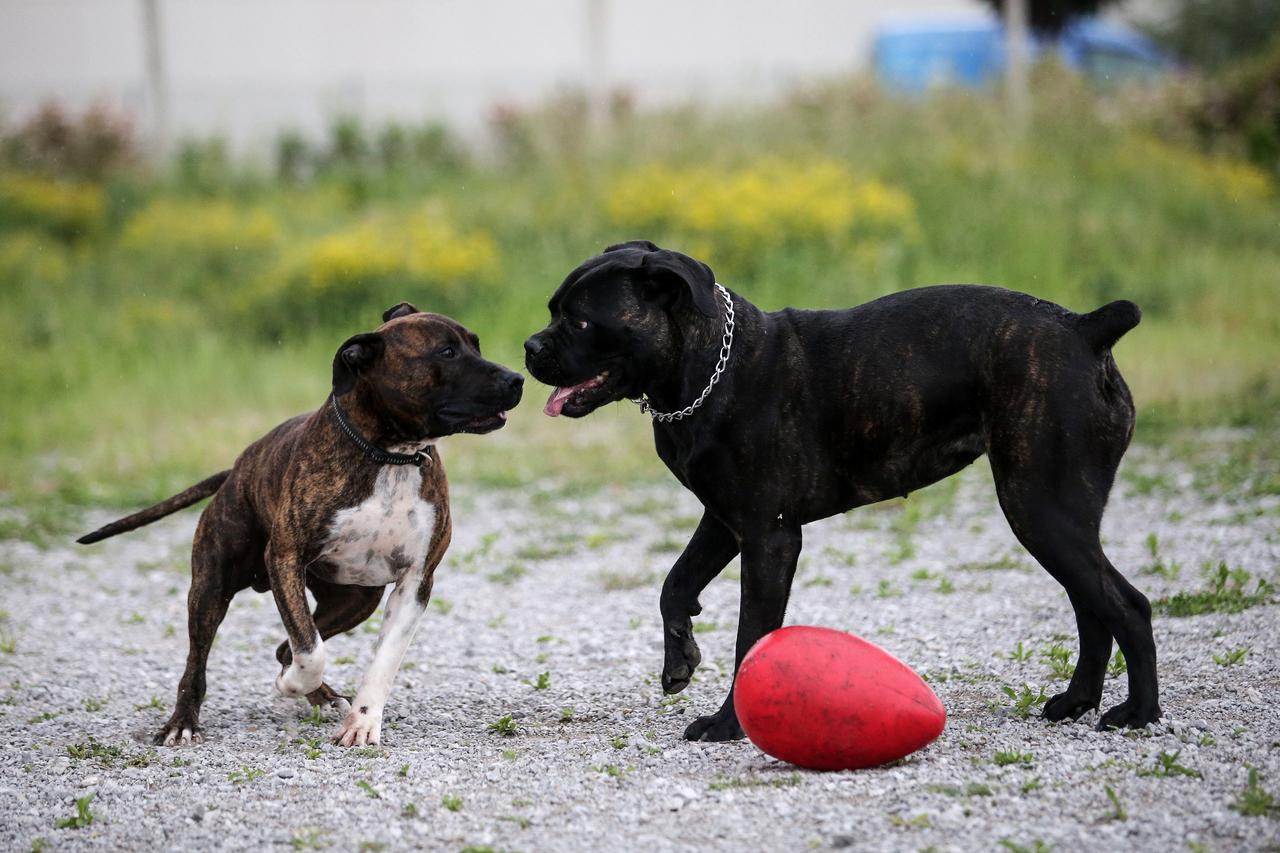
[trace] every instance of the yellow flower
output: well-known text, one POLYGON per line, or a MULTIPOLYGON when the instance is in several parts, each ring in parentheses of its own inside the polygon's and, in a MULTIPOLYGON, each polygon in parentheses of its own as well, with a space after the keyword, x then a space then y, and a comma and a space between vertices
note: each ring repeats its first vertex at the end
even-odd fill
POLYGON ((21 281, 34 282, 44 285, 61 283, 66 279, 70 266, 67 251, 62 245, 34 231, 20 231, 0 237, 0 281, 17 282, 21 281))
POLYGON ((259 208, 244 209, 224 200, 192 201, 159 198, 130 219, 123 230, 121 245, 130 250, 182 256, 201 255, 212 257, 229 258, 240 252, 254 253, 272 249, 281 239, 281 228, 269 211, 259 208))
POLYGON ((1275 187, 1267 173, 1250 163, 1221 156, 1209 156, 1150 137, 1141 137, 1130 141, 1122 151, 1120 159, 1123 166, 1128 169, 1157 174, 1161 181, 1170 180, 1186 183, 1239 204, 1249 204, 1265 201, 1273 195, 1275 187))
POLYGON ((2 174, 0 178, 0 225, 7 221, 22 225, 40 228, 67 239, 79 237, 96 231, 102 224, 105 207, 102 190, 98 186, 50 180, 30 175, 2 174))
POLYGON ((717 245, 726 253, 745 243, 765 247, 792 242, 817 242, 846 249, 863 239, 917 240, 920 232, 912 198, 905 192, 876 180, 859 180, 845 165, 827 158, 798 163, 768 157, 735 172, 693 168, 675 169, 658 163, 621 174, 606 202, 607 213, 614 223, 631 229, 675 232, 690 241, 717 245))
POLYGON ((263 279, 253 297, 255 310, 271 305, 322 314, 363 305, 373 298, 406 298, 412 294, 430 311, 432 301, 455 302, 467 293, 469 285, 494 282, 500 269, 498 251, 493 237, 482 231, 464 231, 434 210, 421 210, 407 216, 375 213, 356 223, 295 247, 263 279))

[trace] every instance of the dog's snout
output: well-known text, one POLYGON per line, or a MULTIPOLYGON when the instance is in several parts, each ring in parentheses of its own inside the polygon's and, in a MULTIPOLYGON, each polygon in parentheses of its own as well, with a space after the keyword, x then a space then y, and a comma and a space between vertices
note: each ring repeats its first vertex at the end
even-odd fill
POLYGON ((544 347, 538 335, 534 335, 525 340, 524 347, 528 356, 537 356, 543 351, 544 347))
POLYGON ((498 387, 503 390, 499 392, 504 395, 506 399, 505 407, 510 408, 515 407, 521 401, 523 394, 522 390, 525 378, 518 372, 503 368, 496 378, 498 387))

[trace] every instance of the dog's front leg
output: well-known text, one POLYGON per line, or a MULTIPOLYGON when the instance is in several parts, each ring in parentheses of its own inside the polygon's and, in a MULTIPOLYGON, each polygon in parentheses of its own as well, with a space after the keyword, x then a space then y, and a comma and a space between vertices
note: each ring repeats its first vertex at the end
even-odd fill
POLYGON ((361 746, 380 742, 383 709, 393 681, 424 612, 430 595, 431 580, 423 567, 399 579, 384 608, 382 623, 374 651, 374 659, 364 676, 351 708, 332 738, 333 742, 345 746, 361 746))
MULTIPOLYGON (((779 518, 743 533, 742 557, 741 602, 736 644, 735 676, 744 656, 760 638, 782 625, 802 543, 800 526, 786 523, 779 518)), ((736 715, 732 687, 722 706, 715 714, 698 718, 686 728, 685 737, 690 740, 723 741, 741 738, 744 734, 736 715)))
POLYGON ((305 572, 296 550, 286 547, 277 547, 274 543, 268 548, 267 561, 273 594, 288 637, 291 654, 289 666, 283 668, 275 681, 275 687, 283 695, 295 698, 303 697, 321 687, 326 661, 323 639, 317 629, 306 597, 305 572))
POLYGON ((739 546, 732 532, 705 510, 703 516, 689 543, 670 571, 664 583, 660 603, 664 634, 664 666, 661 678, 664 692, 670 694, 678 693, 688 685, 695 669, 702 659, 693 634, 691 617, 701 613, 698 596, 739 552, 739 546))

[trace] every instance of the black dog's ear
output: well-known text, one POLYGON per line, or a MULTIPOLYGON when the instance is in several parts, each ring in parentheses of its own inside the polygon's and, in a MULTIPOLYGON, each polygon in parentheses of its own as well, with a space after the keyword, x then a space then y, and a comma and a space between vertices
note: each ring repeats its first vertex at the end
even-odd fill
POLYGON ((354 387, 358 374, 373 364, 382 356, 384 349, 384 341, 379 333, 363 333, 351 337, 340 346, 333 361, 333 392, 335 396, 340 396, 348 392, 354 387))
POLYGON ((384 323, 394 319, 412 314, 421 313, 415 306, 407 302, 402 302, 383 312, 382 318, 384 323))
POLYGON ((640 269, 649 275, 645 288, 646 296, 672 305, 681 298, 688 298, 699 312, 708 317, 716 317, 719 313, 715 297, 715 276, 709 266, 681 253, 668 250, 656 249, 643 257, 640 269))
POLYGON ((658 251, 659 247, 650 241, 644 240, 636 240, 607 246, 602 253, 607 253, 624 249, 640 249, 646 251, 658 251))

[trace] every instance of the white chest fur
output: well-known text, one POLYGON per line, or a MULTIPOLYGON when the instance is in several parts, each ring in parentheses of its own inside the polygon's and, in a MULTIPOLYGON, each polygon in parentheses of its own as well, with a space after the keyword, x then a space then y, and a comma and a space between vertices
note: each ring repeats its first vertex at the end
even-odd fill
POLYGON ((421 498, 422 471, 414 465, 385 465, 378 472, 371 494, 360 504, 336 512, 330 525, 328 538, 319 558, 332 566, 333 573, 327 578, 337 583, 365 586, 380 586, 395 582, 408 571, 422 568, 427 557, 436 520, 436 507, 421 498))

